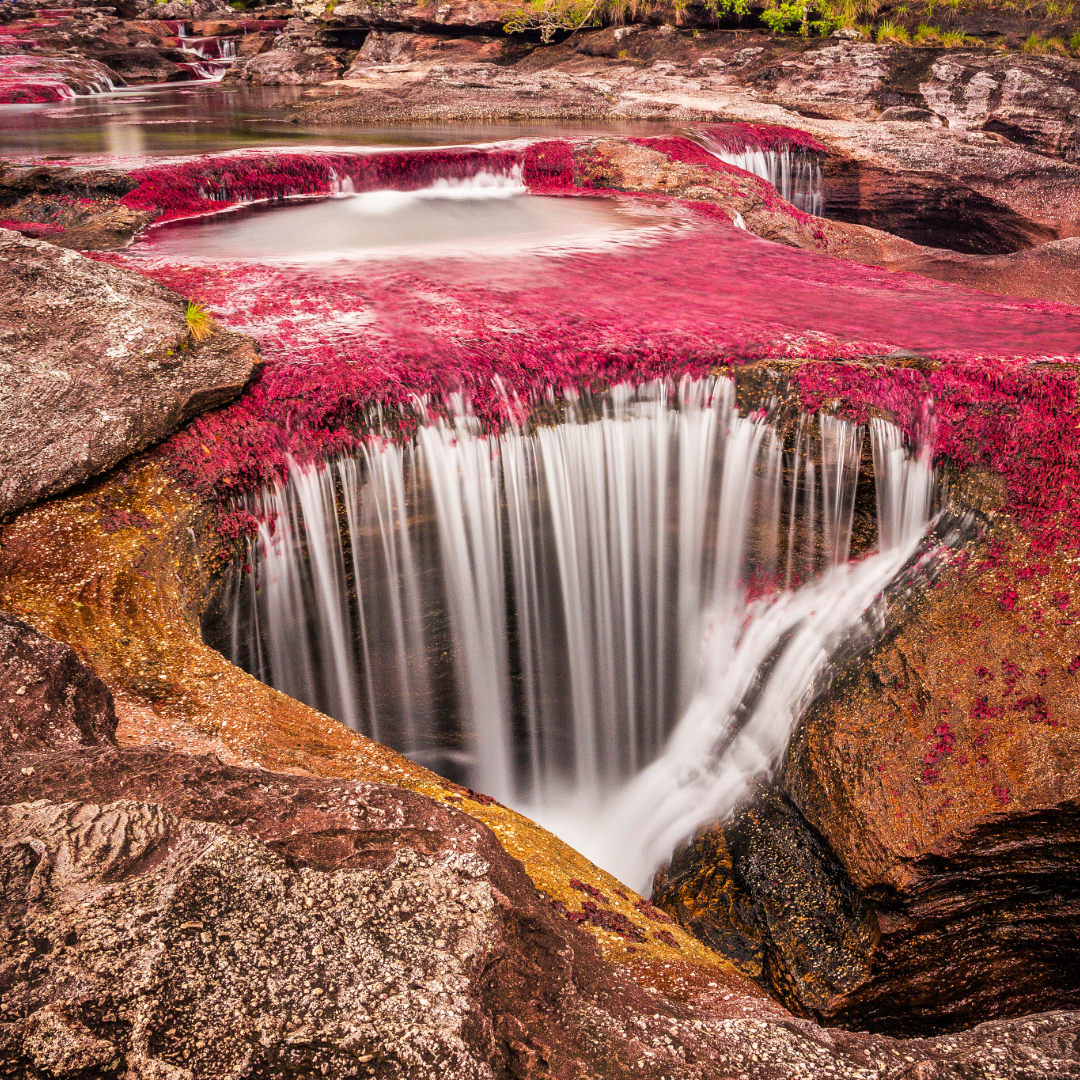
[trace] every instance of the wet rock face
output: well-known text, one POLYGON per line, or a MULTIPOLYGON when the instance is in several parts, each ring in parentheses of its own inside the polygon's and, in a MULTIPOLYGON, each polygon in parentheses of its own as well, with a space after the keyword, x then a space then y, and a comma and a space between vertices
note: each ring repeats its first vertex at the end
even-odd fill
POLYGON ((824 198, 830 219, 876 228, 930 248, 947 249, 966 254, 1001 255, 1057 240, 1058 229, 1022 215, 1003 201, 974 188, 956 178, 930 171, 905 171, 902 175, 873 161, 836 157, 827 160, 824 169, 824 198))
POLYGON ((945 250, 922 249, 898 254, 897 258, 884 263, 892 270, 905 270, 981 290, 1019 297, 1035 297, 1080 306, 1080 237, 1072 237, 1004 255, 990 256, 971 255, 945 250))
POLYGON ((1016 567, 1016 584, 1003 589, 996 569, 952 574, 920 601, 896 635, 845 676, 802 720, 779 778, 741 806, 732 819, 704 831, 672 859, 655 883, 654 900, 688 929, 729 957, 798 1013, 830 1025, 912 1034, 961 1029, 991 1018, 1080 1005, 1080 872, 1080 793, 1075 766, 1080 753, 1075 704, 1078 647, 1071 591, 1061 563, 1045 560, 1016 567))
POLYGON ((7 513, 78 483, 166 436, 192 415, 235 398, 259 363, 251 341, 238 335, 218 332, 200 346, 190 347, 182 297, 136 274, 108 266, 57 247, 0 229, 0 290, 4 308, 0 331, 0 513, 7 513))
POLYGON ((344 70, 347 53, 340 49, 326 47, 314 27, 294 18, 284 31, 272 41, 269 48, 260 48, 249 51, 241 49, 241 59, 226 73, 225 82, 259 85, 316 85, 339 78, 344 70))
POLYGON ((54 750, 113 742, 117 721, 111 695, 105 685, 91 669, 81 662, 70 648, 43 635, 19 620, 0 612, 0 758, 21 752, 54 750))
POLYGON ((113 71, 96 60, 79 57, 64 57, 17 55, 0 55, 0 104, 25 104, 60 101, 74 94, 84 95, 102 91, 111 84, 123 86, 123 80, 113 71))

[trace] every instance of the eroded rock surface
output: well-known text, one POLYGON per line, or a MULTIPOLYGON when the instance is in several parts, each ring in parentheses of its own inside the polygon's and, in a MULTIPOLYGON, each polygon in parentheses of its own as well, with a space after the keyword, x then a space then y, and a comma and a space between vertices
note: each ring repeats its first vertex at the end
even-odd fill
POLYGON ((1080 788, 1074 764, 1080 751, 1076 706, 1077 640, 1070 584, 1062 562, 1043 559, 1003 576, 995 567, 999 554, 978 570, 953 571, 921 600, 894 637, 880 645, 803 718, 777 782, 758 790, 731 819, 700 833, 656 879, 653 899, 698 936, 732 958, 797 1012, 831 1024, 913 1034, 960 1028, 993 1018, 1080 1004, 1078 929, 1080 922, 1080 788))
POLYGON ((160 750, 100 748, 21 756, 0 764, 0 1051, 5 1075, 206 1078, 230 1075, 431 1077, 662 1076, 709 1080, 734 1073, 755 1078, 893 1076, 922 1061, 918 1076, 949 1077, 990 1064, 1015 1077, 1065 1077, 1076 1068, 1080 1018, 1066 1013, 983 1027, 954 1038, 906 1043, 877 1036, 831 1033, 765 1008, 758 1019, 719 999, 693 1007, 603 962, 592 939, 555 912, 485 826, 424 796, 379 784, 275 775, 160 750))
POLYGON ((0 612, 0 757, 23 752, 65 749, 69 747, 113 742, 117 722, 111 694, 93 670, 81 662, 72 649, 41 634, 22 621, 0 612))
POLYGON ((221 332, 197 347, 190 342, 182 297, 140 276, 6 230, 0 230, 0 291, 5 303, 0 321, 0 513, 7 513, 78 483, 168 435, 190 416, 235 398, 259 363, 252 342, 243 336, 221 332))
POLYGON ((340 78, 345 66, 345 55, 340 49, 330 48, 322 44, 315 28, 300 19, 292 19, 283 33, 272 40, 271 48, 260 48, 246 55, 226 73, 226 81, 262 85, 316 85, 340 78))

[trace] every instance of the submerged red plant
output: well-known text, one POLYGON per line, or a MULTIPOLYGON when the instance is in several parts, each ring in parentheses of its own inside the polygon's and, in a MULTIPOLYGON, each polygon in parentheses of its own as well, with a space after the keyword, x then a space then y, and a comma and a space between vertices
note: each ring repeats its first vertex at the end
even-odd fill
MULTIPOLYGON (((1060 541, 1074 546, 1080 536, 1080 441, 1075 437, 1078 419, 1076 379, 1072 371, 1035 367, 1023 362, 978 357, 957 360, 927 372, 904 368, 809 364, 801 367, 795 375, 805 406, 812 411, 836 402, 844 416, 864 423, 873 409, 891 415, 914 441, 928 434, 935 455, 962 469, 978 466, 1004 477, 1010 499, 1010 509, 1032 535, 1035 552, 1051 552, 1060 541), (925 432, 925 402, 933 401, 933 426, 925 432)), ((1013 588, 1005 588, 998 598, 1002 608, 1012 611, 1019 597, 1013 588)))
POLYGON ((561 190, 573 185, 573 158, 570 144, 557 139, 514 149, 482 149, 462 148, 369 152, 281 152, 249 151, 207 155, 177 163, 144 166, 129 173, 136 186, 119 200, 133 209, 161 211, 161 221, 218 211, 235 204, 305 195, 326 195, 347 186, 349 190, 364 191, 384 189, 411 190, 428 186, 440 179, 467 179, 481 171, 506 172, 519 167, 526 183, 538 190, 561 190))
MULTIPOLYGON (((651 209, 662 232, 649 242, 551 259, 413 261, 311 268, 230 263, 186 265, 182 260, 102 256, 136 268, 206 305, 221 324, 252 333, 260 340, 266 365, 235 405, 195 420, 162 450, 181 480, 222 500, 283 474, 288 456, 317 460, 348 451, 374 431, 393 439, 409 437, 418 423, 418 398, 440 401, 451 390, 466 389, 482 422, 495 431, 514 413, 554 388, 695 375, 752 360, 795 358, 805 361, 791 376, 807 410, 833 409, 862 423, 874 412, 892 416, 913 440, 928 438, 935 454, 961 468, 981 466, 1005 477, 1011 508, 1044 553, 1080 534, 1080 448, 1076 446, 1077 396, 1072 371, 1027 362, 1076 356, 1080 313, 1066 306, 997 297, 774 245, 730 227, 725 213, 715 207, 621 195, 623 203, 651 209), (865 363, 901 349, 916 349, 935 361, 924 369, 865 363)), ((124 204, 180 217, 239 201, 325 193, 346 180, 355 188, 420 188, 442 178, 518 168, 533 191, 575 193, 573 144, 557 140, 503 148, 365 153, 226 153, 134 170, 124 204)), ((721 171, 731 169, 690 139, 635 139, 677 159, 721 171)), ((788 145, 819 152, 823 148, 785 136, 788 145)), ((761 181, 785 213, 800 214, 761 181)))

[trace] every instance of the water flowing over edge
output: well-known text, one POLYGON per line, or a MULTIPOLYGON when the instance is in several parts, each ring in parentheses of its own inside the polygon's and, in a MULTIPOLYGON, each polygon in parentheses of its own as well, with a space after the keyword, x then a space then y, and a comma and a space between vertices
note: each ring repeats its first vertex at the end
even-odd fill
POLYGON ((737 151, 723 147, 706 133, 698 134, 707 149, 722 161, 766 180, 778 191, 782 198, 803 212, 822 217, 825 209, 823 173, 818 155, 806 150, 785 148, 779 150, 750 147, 737 151))
MULTIPOLYGON (((727 814, 751 780, 773 767, 838 648, 866 626, 884 591, 916 553, 933 505, 934 475, 926 453, 911 456, 895 426, 876 419, 870 425, 881 550, 857 563, 847 563, 864 430, 831 416, 802 417, 786 465, 795 482, 782 483, 785 461, 776 430, 761 417, 739 417, 730 380, 683 382, 678 390, 616 387, 601 417, 590 418, 570 404, 565 423, 483 437, 463 402, 421 428, 415 446, 370 442, 360 456, 315 470, 293 465, 290 483, 263 493, 258 509, 265 523, 247 558, 262 573, 261 599, 248 598, 257 653, 244 667, 427 764, 438 764, 438 752, 424 749, 424 735, 437 727, 423 617, 432 604, 428 566, 438 561, 447 616, 441 639, 453 654, 452 681, 465 736, 457 753, 471 783, 546 824, 596 861, 638 888, 693 828, 727 814), (749 542, 767 557, 755 567, 779 591, 749 590, 745 572, 749 542), (380 716, 376 681, 396 678, 397 716, 380 716), (798 516, 819 524, 818 535, 799 535, 798 516), (416 532, 417 517, 437 523, 436 536, 416 532), (322 668, 328 675, 322 701, 314 689, 322 668), (421 511, 421 488, 431 493, 426 512, 421 511), (381 583, 370 571, 381 560, 381 583)), ((231 656, 242 661, 241 597, 238 587, 232 605, 231 656)))

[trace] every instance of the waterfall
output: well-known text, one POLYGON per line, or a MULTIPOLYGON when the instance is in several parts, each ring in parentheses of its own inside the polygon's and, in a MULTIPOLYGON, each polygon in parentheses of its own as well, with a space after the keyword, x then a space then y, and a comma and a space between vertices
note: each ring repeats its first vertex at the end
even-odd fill
POLYGON ((599 398, 570 393, 552 406, 561 420, 486 435, 462 398, 450 399, 447 415, 426 419, 414 442, 401 447, 373 437, 356 455, 317 467, 291 464, 287 482, 265 489, 248 507, 264 522, 229 579, 219 643, 233 660, 266 681, 442 772, 525 810, 636 885, 696 826, 728 812, 751 778, 772 767, 835 652, 865 624, 883 591, 911 558, 930 518, 935 482, 927 454, 912 456, 894 425, 875 419, 870 426, 880 538, 878 553, 848 563, 865 430, 833 416, 800 417, 785 441, 763 414, 739 415, 731 380, 712 379, 615 387, 599 398), (574 833, 588 819, 588 836, 574 833))
POLYGON ((700 137, 710 152, 726 163, 758 176, 773 185, 784 199, 806 213, 821 217, 824 212, 823 173, 818 156, 802 149, 764 150, 753 146, 739 151, 728 150, 706 134, 700 133, 700 137))
POLYGON ((596 811, 600 823, 579 840, 585 852, 623 880, 646 892, 653 870, 698 827, 729 815, 753 779, 769 772, 779 760, 831 657, 869 620, 869 634, 880 630, 881 611, 874 604, 915 553, 928 521, 932 494, 932 473, 924 455, 889 476, 897 487, 913 493, 905 528, 897 529, 876 554, 854 564, 838 561, 816 581, 748 605, 741 621, 720 617, 714 625, 717 633, 703 644, 702 676, 698 690, 660 757, 596 811))

